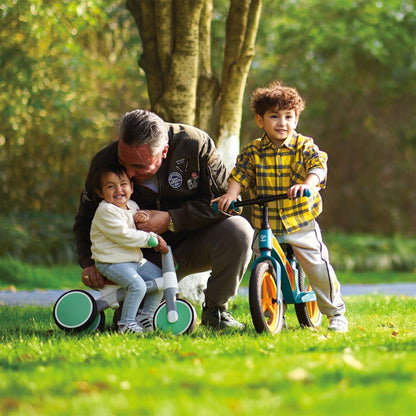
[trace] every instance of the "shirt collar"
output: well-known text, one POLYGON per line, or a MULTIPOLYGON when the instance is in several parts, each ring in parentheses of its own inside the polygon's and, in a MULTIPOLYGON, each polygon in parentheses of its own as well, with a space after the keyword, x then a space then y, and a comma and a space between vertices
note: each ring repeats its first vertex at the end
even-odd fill
MULTIPOLYGON (((284 146, 290 149, 295 149, 298 136, 298 133, 295 131, 293 131, 290 137, 287 138, 284 142, 282 146, 283 147, 284 146)), ((261 144, 262 148, 266 148, 275 146, 271 141, 265 132, 264 132, 261 140, 261 144)))

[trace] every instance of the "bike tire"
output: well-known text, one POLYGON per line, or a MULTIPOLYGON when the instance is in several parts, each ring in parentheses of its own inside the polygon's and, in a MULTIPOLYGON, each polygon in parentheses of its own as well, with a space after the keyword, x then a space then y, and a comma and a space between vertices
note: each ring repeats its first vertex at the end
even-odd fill
POLYGON ((87 331, 91 331, 89 332, 99 331, 99 332, 103 331, 103 330, 105 326, 105 312, 103 311, 99 312, 96 317, 89 327, 84 330, 87 331))
POLYGON ((93 296, 89 293, 83 290, 72 290, 61 295, 55 303, 53 310, 54 321, 59 328, 68 331, 79 332, 89 328, 96 318, 97 316, 97 305, 93 296))
POLYGON ((251 316, 255 330, 259 333, 268 332, 274 335, 284 327, 284 309, 281 288, 276 286, 276 275, 272 263, 268 261, 264 261, 256 264, 251 273, 249 285, 249 301, 251 316))
MULTIPOLYGON (((297 318, 299 323, 302 327, 317 328, 321 326, 322 318, 322 314, 319 309, 318 304, 316 300, 310 302, 302 303, 295 304, 295 309, 297 318)), ((312 290, 311 286, 308 281, 305 272, 297 261, 298 275, 298 286, 299 290, 303 292, 312 290)))
POLYGON ((163 301, 156 310, 153 320, 154 328, 166 332, 170 332, 174 335, 185 334, 189 334, 193 332, 196 326, 197 318, 196 312, 192 304, 183 299, 176 299, 176 304, 178 316, 178 321, 171 323, 168 321, 166 301, 163 301))

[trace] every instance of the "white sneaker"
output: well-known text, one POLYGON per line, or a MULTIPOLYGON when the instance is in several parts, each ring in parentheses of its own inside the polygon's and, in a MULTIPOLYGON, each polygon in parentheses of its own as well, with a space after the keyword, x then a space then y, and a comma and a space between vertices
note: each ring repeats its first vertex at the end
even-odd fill
POLYGON ((119 333, 123 334, 128 333, 142 334, 144 333, 144 329, 136 322, 131 322, 131 323, 119 325, 119 333))
POLYGON ((145 313, 140 310, 139 310, 136 316, 136 321, 138 325, 142 328, 144 332, 152 332, 154 331, 153 322, 153 316, 150 314, 145 313))
POLYGON ((334 315, 336 316, 329 317, 329 321, 328 330, 334 331, 337 332, 348 332, 348 320, 342 315, 334 315))

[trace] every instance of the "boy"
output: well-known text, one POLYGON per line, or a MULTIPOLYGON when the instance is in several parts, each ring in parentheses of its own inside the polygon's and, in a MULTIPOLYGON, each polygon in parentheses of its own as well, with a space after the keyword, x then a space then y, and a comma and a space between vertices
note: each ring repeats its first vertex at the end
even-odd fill
MULTIPOLYGON (((225 211, 241 192, 249 189, 252 197, 272 195, 286 192, 289 199, 269 203, 269 217, 270 225, 279 243, 287 243, 291 245, 298 260, 305 272, 316 294, 319 308, 329 319, 328 329, 340 332, 348 332, 348 320, 344 317, 345 304, 340 291, 340 285, 329 261, 329 253, 323 241, 316 218, 322 211, 322 203, 319 188, 325 188, 327 171, 327 154, 319 150, 312 138, 306 137, 295 131, 301 113, 306 104, 295 88, 288 87, 278 82, 272 82, 268 87, 255 89, 251 99, 251 107, 258 127, 264 130, 262 138, 256 139, 244 147, 237 158, 236 164, 230 175, 227 193, 212 201, 217 201, 219 210, 225 211), (304 189, 310 189, 312 196, 297 198, 296 194, 303 195, 304 189)), ((261 208, 256 205, 253 209, 252 221, 257 235, 260 228, 261 208)))

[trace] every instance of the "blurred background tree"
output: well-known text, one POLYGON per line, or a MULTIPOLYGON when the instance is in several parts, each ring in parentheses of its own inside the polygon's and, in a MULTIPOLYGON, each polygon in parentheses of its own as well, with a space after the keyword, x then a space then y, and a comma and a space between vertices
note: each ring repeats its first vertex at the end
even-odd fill
POLYGON ((121 114, 133 108, 148 105, 144 75, 137 66, 136 48, 139 41, 134 22, 124 6, 115 1, 92 0, 87 2, 65 0, 60 2, 40 0, 8 0, 0 5, 0 171, 2 197, 0 201, 1 212, 28 210, 59 212, 75 212, 79 195, 91 157, 97 150, 116 138, 116 123, 121 114))
MULTIPOLYGON (((259 135, 248 106, 250 94, 255 88, 279 80, 296 87, 308 102, 299 125, 299 132, 313 137, 321 148, 329 153, 329 182, 324 194, 325 210, 319 222, 327 229, 348 232, 368 232, 384 234, 416 234, 416 189, 413 183, 416 148, 416 46, 414 40, 416 29, 416 7, 413 0, 376 1, 372 0, 283 0, 279 2, 264 0, 253 60, 249 74, 245 94, 240 140, 242 145, 259 135)), ((74 214, 90 160, 95 152, 116 137, 118 118, 126 111, 139 107, 150 108, 145 75, 138 65, 142 49, 135 21, 122 2, 95 0, 84 1, 7 0, 0 5, 0 158, 1 214, 25 211, 74 214)), ((221 76, 226 20, 230 1, 215 0, 212 15, 211 37, 213 45, 211 60, 213 74, 221 76)))

